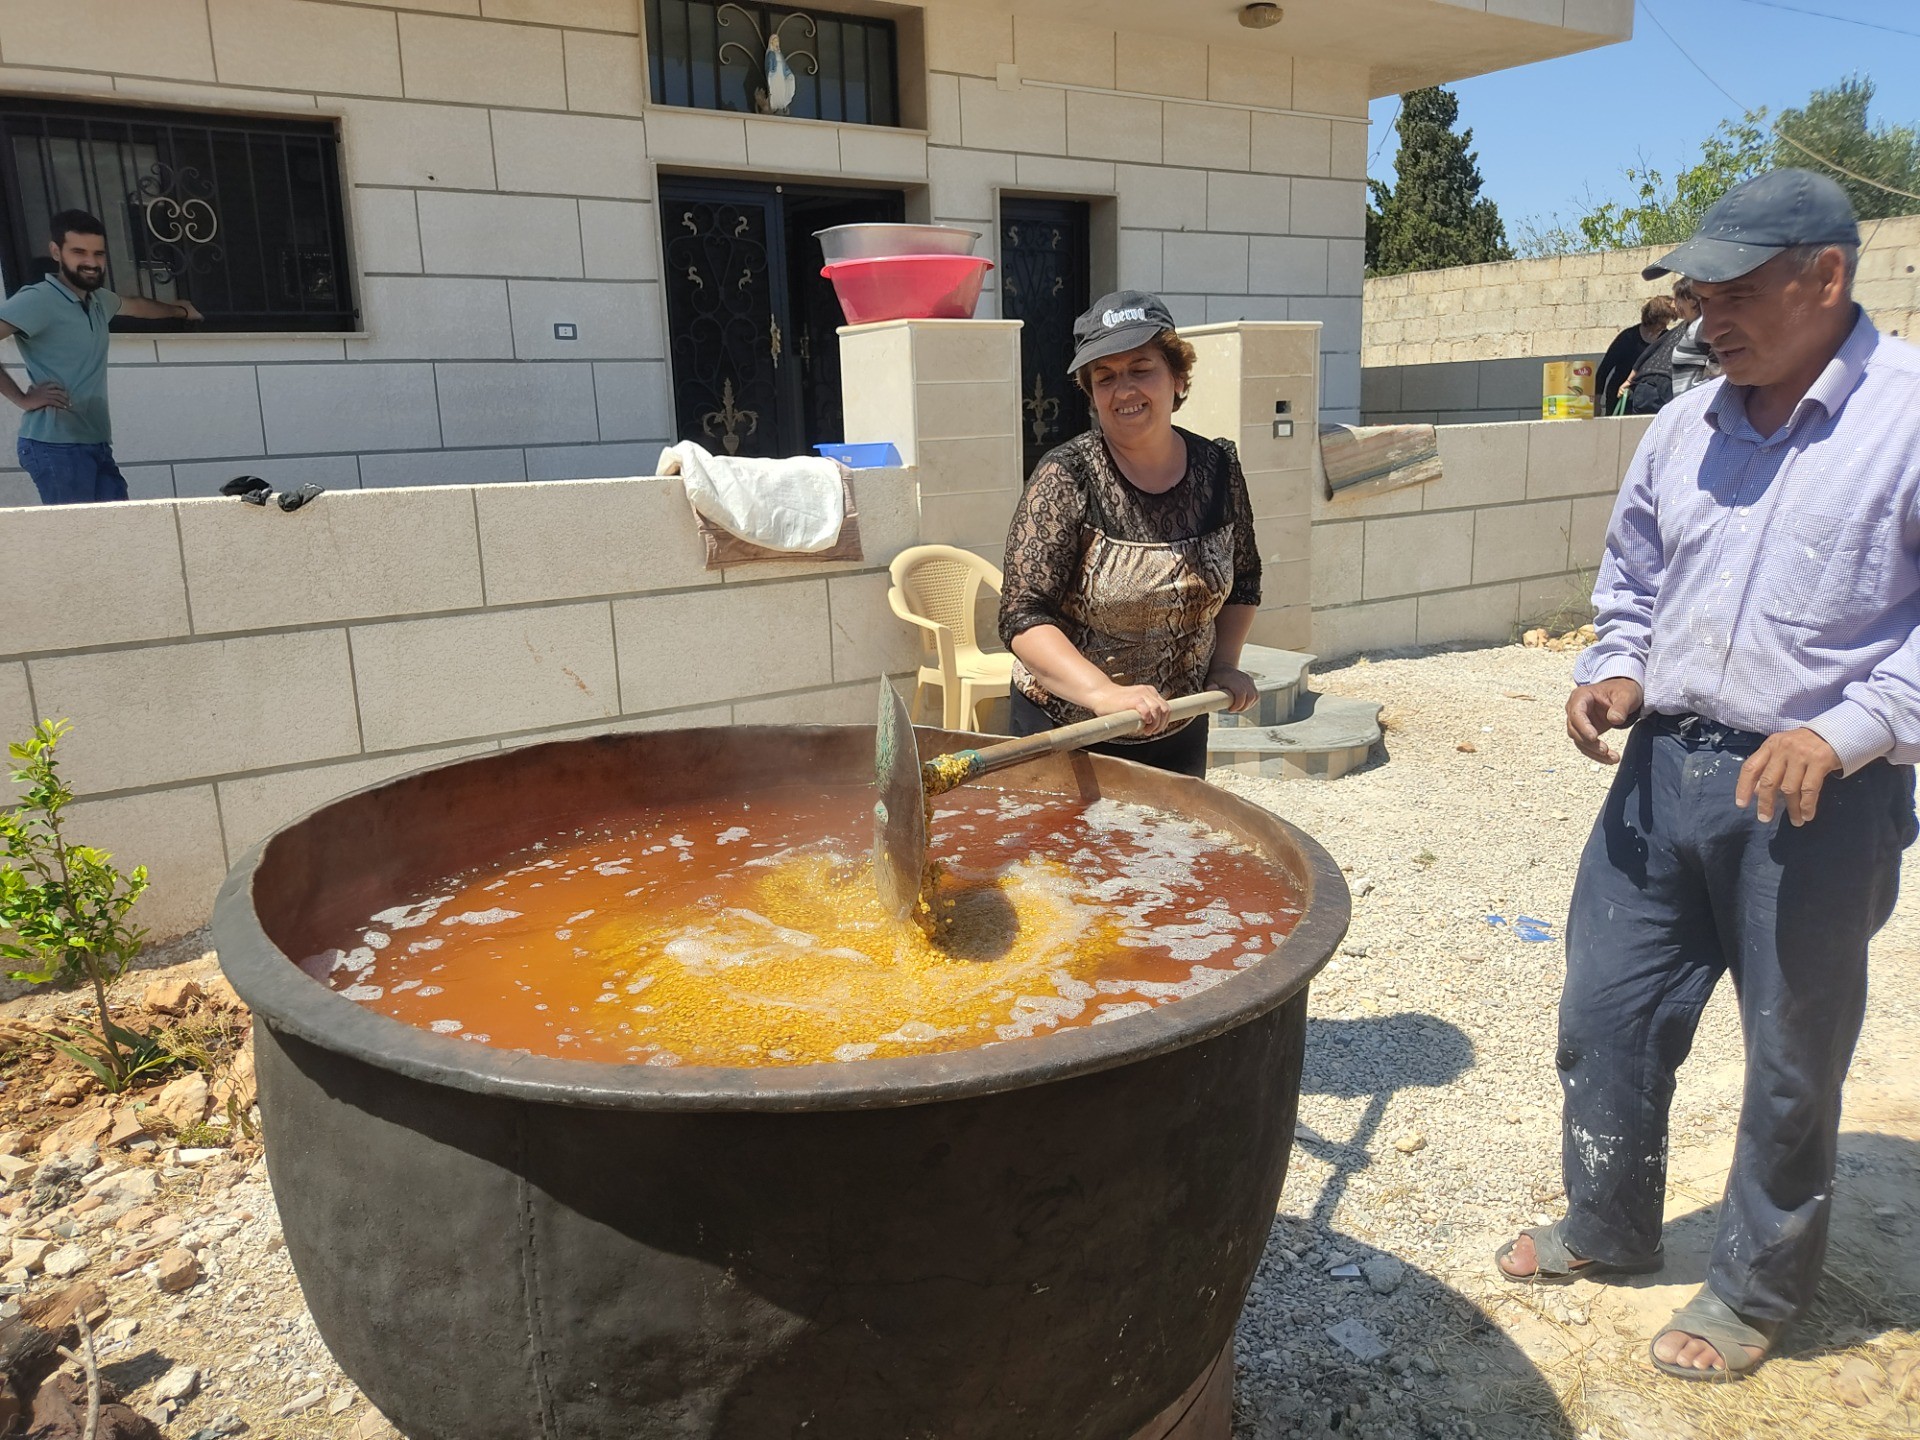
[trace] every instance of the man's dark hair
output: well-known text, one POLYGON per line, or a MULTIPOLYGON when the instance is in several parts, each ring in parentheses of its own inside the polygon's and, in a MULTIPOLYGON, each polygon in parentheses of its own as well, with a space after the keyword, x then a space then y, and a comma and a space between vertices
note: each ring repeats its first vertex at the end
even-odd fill
POLYGON ((102 221, 90 213, 77 209, 67 209, 53 215, 49 223, 49 235, 54 244, 63 246, 69 233, 106 237, 106 229, 102 221))

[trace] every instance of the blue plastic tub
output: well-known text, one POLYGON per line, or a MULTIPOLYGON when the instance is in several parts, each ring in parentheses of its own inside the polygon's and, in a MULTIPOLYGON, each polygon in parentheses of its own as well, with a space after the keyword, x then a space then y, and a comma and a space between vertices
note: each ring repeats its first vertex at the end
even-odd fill
POLYGON ((864 443, 830 443, 816 444, 813 448, 822 456, 836 460, 852 469, 887 468, 901 468, 902 461, 896 446, 889 442, 868 442, 864 443))

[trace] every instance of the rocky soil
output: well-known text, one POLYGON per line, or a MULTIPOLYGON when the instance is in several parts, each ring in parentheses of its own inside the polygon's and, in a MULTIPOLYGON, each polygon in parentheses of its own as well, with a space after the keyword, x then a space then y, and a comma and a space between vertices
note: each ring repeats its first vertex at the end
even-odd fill
MULTIPOLYGON (((1802 1437, 1880 1440, 1920 1428, 1920 902, 1906 901, 1876 946, 1874 995, 1854 1072, 1828 1284, 1815 1314, 1758 1378, 1738 1387, 1691 1387, 1661 1379, 1643 1362, 1648 1335, 1700 1278, 1737 1101, 1741 1046, 1728 995, 1711 1007, 1677 1098, 1667 1272, 1631 1286, 1526 1292, 1493 1279, 1487 1257, 1517 1227, 1551 1220, 1559 1206, 1557 1091, 1551 1056, 1564 915, 1576 858, 1609 775, 1565 744, 1559 714, 1572 656, 1520 646, 1353 663, 1318 677, 1321 689, 1385 702, 1390 759, 1332 784, 1221 779, 1317 836, 1348 870, 1356 916, 1343 952, 1315 985, 1297 1147, 1283 1202, 1239 1331, 1235 1440, 1493 1436, 1609 1440, 1802 1437)), ((394 1433, 334 1365, 305 1311, 281 1238, 259 1147, 223 1100, 248 1100, 243 1051, 221 1052, 211 1087, 176 1079, 114 1104, 76 1084, 33 1027, 80 1009, 78 996, 30 996, 0 1006, 0 1314, 55 1285, 92 1278, 104 1287, 112 1313, 98 1337, 103 1377, 173 1440, 247 1436, 374 1439, 394 1433)), ((129 1008, 156 981, 163 1001, 189 979, 205 993, 179 1002, 216 1051, 241 1033, 200 935, 156 953, 122 991, 129 1008)))

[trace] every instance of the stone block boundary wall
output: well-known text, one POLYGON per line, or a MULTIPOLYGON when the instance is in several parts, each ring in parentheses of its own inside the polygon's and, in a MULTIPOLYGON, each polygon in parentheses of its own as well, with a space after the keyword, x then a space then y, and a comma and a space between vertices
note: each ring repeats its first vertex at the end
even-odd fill
POLYGON ((1545 620, 1584 621, 1618 485, 1650 418, 1448 426, 1438 428, 1443 477, 1429 484, 1356 500, 1327 500, 1317 493, 1312 516, 1312 649, 1323 658, 1418 644, 1509 641, 1520 626, 1545 620))
POLYGON ((0 667, 0 736, 21 739, 36 717, 72 720, 62 770, 80 798, 70 812, 70 834, 151 869, 154 886, 134 914, 161 939, 204 924, 225 872, 246 848, 290 818, 337 795, 422 766, 522 743, 595 732, 723 723, 871 722, 877 678, 911 673, 918 663, 915 636, 886 606, 887 562, 918 539, 917 488, 913 470, 856 472, 863 563, 770 562, 709 573, 679 479, 634 479, 333 492, 295 513, 211 499, 0 510, 8 599, 0 667))
MULTIPOLYGON (((1602 354, 1615 335, 1636 318, 1644 299, 1666 290, 1671 282, 1642 280, 1640 272, 1667 248, 1652 248, 1479 265, 1365 280, 1362 363, 1366 369, 1521 359, 1542 360, 1602 354)), ((1920 215, 1866 222, 1856 296, 1882 329, 1911 339, 1920 311, 1920 215)), ((1407 410, 1430 409, 1425 405, 1406 405, 1407 410)), ((1533 400, 1538 402, 1537 367, 1533 400)))
POLYGON ((1540 420, 1544 365, 1547 361, 1583 358, 1598 363, 1601 353, 1590 355, 1558 355, 1532 358, 1471 360, 1423 365, 1373 367, 1362 371, 1362 417, 1365 424, 1419 424, 1452 425, 1540 420))

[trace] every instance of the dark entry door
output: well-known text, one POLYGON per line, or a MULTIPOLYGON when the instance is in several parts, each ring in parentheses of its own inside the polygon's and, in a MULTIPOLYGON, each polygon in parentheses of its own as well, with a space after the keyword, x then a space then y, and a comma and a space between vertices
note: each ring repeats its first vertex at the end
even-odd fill
POLYGON ((1025 322, 1021 334, 1021 397, 1025 462, 1029 472, 1047 450, 1084 431, 1089 423, 1087 401, 1068 376, 1074 320, 1090 306, 1090 215, 1086 202, 1003 197, 1001 201, 1001 280, 1003 316, 1025 322))
POLYGON ((812 444, 843 439, 837 328, 844 320, 829 283, 820 276, 821 253, 810 232, 834 224, 901 219, 905 199, 897 192, 865 192, 785 185, 662 177, 661 186, 665 291, 677 432, 720 454, 767 456, 806 453, 812 444))

